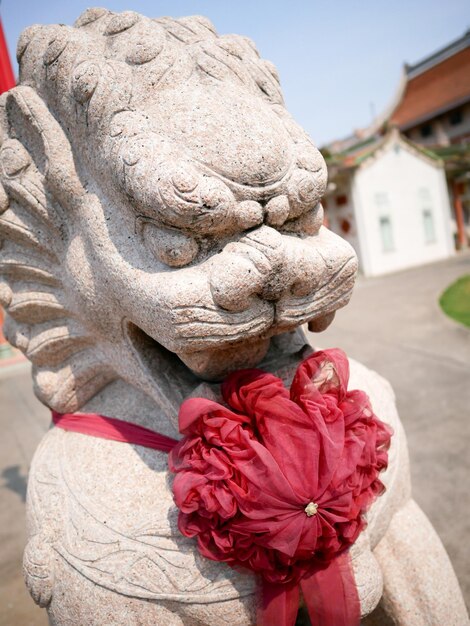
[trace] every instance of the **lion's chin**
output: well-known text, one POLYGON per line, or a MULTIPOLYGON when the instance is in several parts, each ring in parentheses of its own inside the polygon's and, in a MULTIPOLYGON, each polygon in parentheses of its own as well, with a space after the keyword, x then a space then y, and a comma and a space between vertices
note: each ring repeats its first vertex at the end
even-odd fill
MULTIPOLYGON (((262 338, 256 337, 219 349, 209 349, 188 353, 178 353, 178 358, 196 375, 204 380, 217 382, 221 380, 230 372, 240 369, 256 367, 265 358, 270 346, 271 338, 262 338)), ((322 332, 331 324, 335 316, 335 311, 314 318, 308 323, 308 327, 311 332, 322 332)), ((296 327, 287 329, 291 333, 296 327)))
MULTIPOLYGON (((240 369, 256 367, 265 357, 270 347, 271 337, 258 338, 254 337, 233 345, 218 349, 209 349, 188 353, 178 353, 178 357, 193 373, 204 380, 218 382, 231 372, 240 369)), ((311 332, 322 332, 331 324, 335 316, 334 312, 319 316, 308 323, 308 327, 311 332)), ((287 329, 291 333, 296 327, 287 329)))
POLYGON ((255 337, 219 348, 207 348, 203 350, 188 352, 171 352, 133 323, 127 320, 124 325, 124 334, 133 353, 143 370, 147 372, 151 379, 158 379, 163 369, 172 376, 184 378, 195 376, 206 381, 220 381, 230 372, 239 369, 255 367, 263 360, 270 346, 270 338, 263 338, 255 337))
MULTIPOLYGON (((195 376, 205 381, 216 382, 223 380, 226 375, 235 370, 255 367, 259 365, 267 355, 271 342, 272 336, 253 337, 217 348, 212 347, 196 351, 181 351, 171 352, 141 329, 128 320, 125 324, 125 335, 134 354, 141 366, 153 379, 161 374, 162 368, 168 372, 171 371, 173 376, 184 378, 195 376)), ((318 316, 309 322, 309 330, 313 332, 321 332, 331 323, 334 317, 334 312, 318 316)), ((298 325, 281 330, 290 334, 298 325)), ((272 332, 273 337, 281 333, 272 332)))
POLYGON ((203 379, 209 381, 220 381, 230 372, 238 369, 251 368, 257 366, 265 357, 270 345, 270 338, 252 338, 231 346, 219 349, 209 349, 195 352, 178 354, 178 356, 183 362, 194 374, 203 379))

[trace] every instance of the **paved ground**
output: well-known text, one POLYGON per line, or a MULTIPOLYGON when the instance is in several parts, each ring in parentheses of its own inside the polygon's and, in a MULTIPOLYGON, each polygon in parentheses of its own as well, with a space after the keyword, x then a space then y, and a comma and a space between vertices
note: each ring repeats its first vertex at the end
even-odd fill
POLYGON ((22 554, 26 539, 24 520, 25 513, 24 508, 28 467, 36 446, 46 430, 50 420, 49 412, 33 396, 31 384, 30 368, 27 363, 0 368, 0 456, 0 626, 46 626, 48 622, 45 613, 34 604, 25 588, 21 570, 22 554))
MULTIPOLYGON (((467 600, 470 605, 470 565, 467 545, 470 538, 470 499, 468 485, 470 466, 470 331, 445 318, 438 307, 437 298, 444 288, 457 277, 470 271, 470 253, 448 261, 382 278, 359 281, 350 305, 338 313, 331 329, 313 339, 321 347, 341 346, 351 356, 377 370, 391 381, 395 389, 399 410, 407 432, 411 456, 415 498, 431 519, 449 552, 467 600)), ((25 543, 24 504, 28 466, 35 448, 49 422, 48 412, 33 397, 28 366, 22 364, 0 369, 0 531, 0 626, 47 626, 46 614, 35 606, 24 588, 21 572, 21 554, 25 543)))
POLYGON ((450 260, 379 278, 359 280, 350 304, 338 313, 331 327, 323 334, 312 336, 314 345, 321 347, 341 347, 352 357, 376 370, 390 381, 396 393, 398 409, 407 434, 410 453, 414 497, 433 523, 447 550, 458 576, 468 607, 470 607, 470 487, 470 329, 458 324, 444 315, 438 305, 439 294, 457 277, 470 273, 470 253, 463 253, 450 260))

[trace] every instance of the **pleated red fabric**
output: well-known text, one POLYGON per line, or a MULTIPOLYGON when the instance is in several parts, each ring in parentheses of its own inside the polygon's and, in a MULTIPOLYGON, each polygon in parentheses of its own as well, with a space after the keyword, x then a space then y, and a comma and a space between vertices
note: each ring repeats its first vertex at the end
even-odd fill
POLYGON ((374 415, 367 396, 362 390, 348 391, 349 367, 346 355, 338 348, 314 353, 299 365, 289 391, 277 376, 256 369, 234 372, 222 385, 223 405, 204 398, 190 398, 180 406, 179 425, 183 437, 180 442, 131 423, 95 414, 53 414, 53 422, 61 428, 108 439, 141 445, 170 453, 168 466, 175 475, 173 489, 175 502, 179 509, 178 526, 183 535, 196 538, 199 551, 203 556, 258 575, 261 587, 258 621, 261 626, 291 626, 295 624, 301 591, 313 626, 359 626, 360 608, 348 551, 365 525, 364 513, 384 488, 378 475, 387 465, 387 453, 392 431, 374 415))
POLYGON ((372 502, 384 489, 378 475, 386 466, 391 430, 373 414, 367 395, 361 391, 348 391, 349 366, 346 355, 339 349, 315 352, 298 367, 289 392, 277 376, 258 370, 243 370, 231 374, 222 385, 222 393, 226 406, 201 398, 190 398, 180 407, 179 428, 184 437, 170 453, 169 467, 176 474, 173 486, 175 501, 179 509, 179 528, 183 535, 197 538, 199 552, 207 558, 228 563, 232 567, 251 570, 263 578, 264 601, 261 610, 263 624, 292 624, 296 590, 299 581, 314 626, 351 626, 359 624, 359 604, 348 557, 340 558, 354 542, 365 525, 364 514, 372 502))

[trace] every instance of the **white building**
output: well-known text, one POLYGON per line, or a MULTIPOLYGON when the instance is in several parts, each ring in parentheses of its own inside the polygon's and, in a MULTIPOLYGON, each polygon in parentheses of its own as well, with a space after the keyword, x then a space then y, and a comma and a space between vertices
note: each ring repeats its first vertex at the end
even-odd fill
POLYGON ((451 213, 443 163, 434 156, 406 139, 396 130, 391 130, 386 136, 369 140, 349 151, 328 160, 330 181, 324 201, 326 218, 330 228, 349 241, 357 252, 362 272, 370 277, 445 258, 454 254, 455 249, 452 232, 451 213))
POLYGON ((455 235, 455 243, 458 250, 470 246, 470 29, 464 35, 412 65, 405 64, 401 80, 391 103, 368 127, 356 130, 351 136, 332 142, 322 149, 333 161, 373 142, 386 134, 390 128, 396 128, 408 139, 444 161, 447 179, 448 193, 453 209, 452 231, 455 235))

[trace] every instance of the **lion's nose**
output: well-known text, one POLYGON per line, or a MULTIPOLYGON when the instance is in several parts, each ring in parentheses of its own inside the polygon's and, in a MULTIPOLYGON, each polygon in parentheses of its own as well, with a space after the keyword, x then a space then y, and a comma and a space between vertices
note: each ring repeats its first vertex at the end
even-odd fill
POLYGON ((210 277, 210 284, 215 303, 229 311, 242 311, 249 308, 255 297, 268 301, 277 301, 287 293, 299 296, 308 294, 314 287, 318 259, 313 250, 299 239, 283 235, 274 229, 264 225, 249 233, 236 242, 229 243, 213 261, 210 277))

